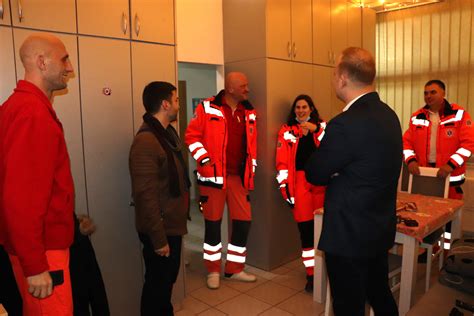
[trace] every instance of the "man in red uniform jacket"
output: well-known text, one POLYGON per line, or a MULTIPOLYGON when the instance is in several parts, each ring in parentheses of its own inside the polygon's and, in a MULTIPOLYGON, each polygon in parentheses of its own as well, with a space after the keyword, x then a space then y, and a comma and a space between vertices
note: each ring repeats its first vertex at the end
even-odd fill
POLYGON ((185 136, 185 142, 198 165, 196 173, 200 196, 199 204, 205 220, 204 252, 203 256, 208 271, 207 286, 212 289, 218 289, 220 284, 221 254, 222 247, 220 227, 225 203, 227 203, 232 224, 232 232, 227 249, 227 257, 225 271, 225 277, 234 280, 248 282, 257 281, 255 276, 243 271, 247 252, 246 245, 251 222, 251 209, 249 195, 249 191, 254 189, 254 176, 257 163, 257 144, 256 111, 248 100, 248 79, 243 73, 232 72, 226 75, 225 84, 225 89, 215 96, 205 100, 197 107, 193 117, 188 126, 185 136))
POLYGON ((73 70, 64 44, 55 36, 43 34, 36 34, 28 37, 22 45, 19 52, 25 71, 25 79, 19 81, 14 92, 0 109, 0 241, 8 252, 15 276, 23 301, 23 315, 72 315, 72 299, 68 266, 69 258, 69 248, 73 240, 74 228, 73 224, 74 190, 69 158, 62 127, 51 104, 53 91, 66 88, 68 76, 73 70))
POLYGON ((404 134, 403 138, 404 150, 404 157, 410 173, 419 174, 419 166, 439 168, 438 177, 445 178, 449 175, 450 183, 449 198, 462 199, 462 191, 461 186, 465 180, 466 163, 474 149, 474 131, 470 114, 460 106, 454 103, 450 104, 445 98, 445 84, 439 80, 430 80, 425 85, 424 92, 425 106, 414 113, 411 117, 408 130, 404 134))

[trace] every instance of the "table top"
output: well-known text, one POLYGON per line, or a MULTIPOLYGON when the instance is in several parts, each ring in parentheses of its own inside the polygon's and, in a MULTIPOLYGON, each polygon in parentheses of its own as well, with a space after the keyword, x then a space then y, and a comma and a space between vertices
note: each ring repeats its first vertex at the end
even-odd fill
MULTIPOLYGON (((418 223, 418 227, 408 227, 404 222, 397 224, 397 231, 415 238, 421 242, 423 238, 447 222, 454 214, 458 210, 465 204, 462 200, 458 200, 415 194, 411 194, 404 192, 397 192, 397 215, 399 215, 403 218, 416 220, 418 223), (410 210, 414 202, 415 210, 410 210)), ((323 208, 315 210, 315 215, 323 215, 323 208)))

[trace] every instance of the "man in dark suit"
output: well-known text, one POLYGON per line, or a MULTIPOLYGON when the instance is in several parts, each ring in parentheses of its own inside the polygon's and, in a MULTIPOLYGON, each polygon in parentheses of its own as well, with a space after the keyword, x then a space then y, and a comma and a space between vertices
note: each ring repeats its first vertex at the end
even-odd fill
POLYGON ((327 185, 322 231, 318 248, 324 252, 333 300, 333 308, 336 315, 364 315, 366 300, 372 306, 376 315, 398 315, 397 307, 388 284, 388 250, 393 246, 396 229, 396 189, 402 161, 402 134, 399 121, 393 110, 380 100, 378 94, 374 91, 375 63, 371 54, 364 49, 351 47, 344 50, 339 58, 334 74, 333 84, 338 98, 347 104, 342 113, 332 119, 328 125, 320 147, 310 158, 306 165, 306 176, 308 181, 316 185, 327 185))

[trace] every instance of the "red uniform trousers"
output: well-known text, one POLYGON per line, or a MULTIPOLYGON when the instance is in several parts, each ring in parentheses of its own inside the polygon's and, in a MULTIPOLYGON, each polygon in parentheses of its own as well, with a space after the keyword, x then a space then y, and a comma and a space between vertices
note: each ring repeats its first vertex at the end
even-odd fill
POLYGON ((304 171, 296 171, 295 178, 295 204, 293 209, 293 213, 296 223, 297 221, 302 247, 302 259, 305 266, 307 275, 311 277, 314 273, 314 257, 315 253, 314 246, 314 210, 322 208, 324 204, 325 188, 321 186, 315 186, 307 182, 304 171))
POLYGON ((47 260, 49 267, 49 271, 61 270, 63 271, 64 283, 53 287, 53 290, 51 295, 43 299, 33 297, 28 291, 28 285, 27 280, 23 273, 18 257, 13 255, 9 255, 18 288, 23 300, 23 316, 73 316, 73 309, 72 294, 69 270, 69 249, 64 250, 47 250, 46 253, 47 260))
POLYGON ((199 186, 200 196, 200 209, 203 213, 205 221, 204 256, 204 261, 209 273, 214 272, 220 272, 221 264, 221 252, 222 248, 221 239, 221 224, 225 203, 227 203, 230 218, 232 222, 232 227, 230 241, 228 245, 225 272, 229 274, 238 273, 242 271, 244 267, 247 252, 246 247, 247 239, 251 221, 251 208, 248 194, 248 190, 243 187, 241 178, 237 175, 227 175, 226 189, 221 189, 205 186, 199 186))

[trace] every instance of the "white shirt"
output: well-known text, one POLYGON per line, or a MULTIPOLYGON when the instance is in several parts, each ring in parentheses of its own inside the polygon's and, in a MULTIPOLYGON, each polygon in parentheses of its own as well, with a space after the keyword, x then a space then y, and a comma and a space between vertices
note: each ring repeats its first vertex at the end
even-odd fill
POLYGON ((369 93, 372 93, 370 92, 366 92, 368 93, 364 93, 358 96, 352 100, 344 107, 343 112, 347 111, 350 107, 353 104, 359 99, 363 96, 369 93))

